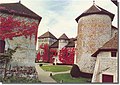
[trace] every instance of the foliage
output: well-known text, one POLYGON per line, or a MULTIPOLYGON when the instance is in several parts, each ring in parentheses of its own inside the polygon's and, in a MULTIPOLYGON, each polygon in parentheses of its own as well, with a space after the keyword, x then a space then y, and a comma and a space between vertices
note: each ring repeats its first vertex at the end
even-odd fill
POLYGON ((51 62, 52 64, 53 60, 53 57, 57 55, 57 50, 51 49, 49 49, 49 45, 47 44, 43 44, 45 45, 40 45, 39 49, 40 48, 41 50, 42 48, 44 53, 42 54, 41 55, 39 51, 37 55, 37 60, 40 60, 41 56, 43 60, 43 62, 51 62))
POLYGON ((74 64, 70 72, 71 76, 75 78, 81 77, 80 76, 80 70, 78 66, 74 64))
POLYGON ((54 57, 58 55, 57 49, 51 48, 50 51, 50 62, 53 63, 54 61, 53 57, 54 57))
POLYGON ((23 78, 25 77, 21 78, 15 77, 12 77, 3 79, 0 80, 4 83, 39 83, 42 82, 37 79, 23 78))
POLYGON ((90 83, 91 79, 89 78, 85 78, 81 77, 77 78, 72 78, 69 73, 64 73, 66 74, 57 74, 52 76, 52 78, 58 82, 59 83, 60 83, 62 79, 63 83, 90 83))
POLYGON ((61 49, 59 54, 59 58, 62 63, 65 64, 73 64, 74 62, 75 49, 73 48, 67 48, 65 47, 61 49))
POLYGON ((36 37, 37 35, 38 23, 34 22, 36 21, 31 21, 27 20, 27 21, 24 19, 22 19, 18 18, 18 19, 13 16, 9 15, 10 16, 1 16, 1 21, 0 25, 1 23, 0 30, 0 36, 3 40, 7 38, 12 39, 14 37, 20 36, 24 35, 26 38, 29 34, 30 37, 30 39, 33 33, 36 37))
MULTIPOLYGON (((41 56, 43 60, 43 62, 48 62, 48 61, 52 63, 53 63, 53 57, 58 55, 57 50, 52 48, 50 49, 49 50, 49 45, 47 44, 43 44, 45 45, 40 45, 40 47, 38 48, 43 49, 44 52, 42 56, 39 51, 38 55, 37 53, 37 60, 40 60, 41 56)), ((61 49, 59 55, 59 59, 62 63, 63 64, 73 64, 74 62, 75 49, 73 48, 67 48, 65 47, 61 49)))
POLYGON ((67 71, 71 69, 71 67, 59 65, 51 65, 47 66, 41 66, 42 69, 46 71, 57 72, 62 72, 67 71))

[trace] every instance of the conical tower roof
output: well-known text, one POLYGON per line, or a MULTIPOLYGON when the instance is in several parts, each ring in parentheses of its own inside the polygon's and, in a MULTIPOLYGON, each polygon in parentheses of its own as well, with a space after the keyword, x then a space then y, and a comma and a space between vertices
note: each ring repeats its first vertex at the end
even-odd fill
POLYGON ((79 16, 75 19, 78 23, 78 21, 79 19, 84 16, 95 14, 103 14, 108 15, 111 19, 112 21, 114 17, 114 14, 113 14, 106 10, 94 4, 89 8, 89 9, 84 12, 79 16))
POLYGON ((48 31, 48 32, 45 33, 39 37, 37 38, 39 39, 44 38, 48 38, 57 39, 53 34, 48 31))
POLYGON ((32 18, 39 20, 41 20, 42 17, 38 15, 29 9, 19 2, 20 3, 6 3, 0 4, 0 12, 5 13, 18 15, 32 18))
POLYGON ((59 40, 69 40, 69 39, 66 35, 65 33, 59 37, 59 40))

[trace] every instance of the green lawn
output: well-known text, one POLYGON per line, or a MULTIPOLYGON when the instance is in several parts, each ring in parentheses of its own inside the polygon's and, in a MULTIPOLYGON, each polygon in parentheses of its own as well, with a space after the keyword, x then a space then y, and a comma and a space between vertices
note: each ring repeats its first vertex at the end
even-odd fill
POLYGON ((83 77, 77 78, 72 78, 69 73, 64 73, 66 74, 57 74, 52 76, 52 78, 58 82, 59 84, 62 79, 63 81, 63 83, 90 83, 91 79, 87 78, 81 78, 83 77))
POLYGON ((60 72, 67 71, 71 69, 71 67, 60 65, 51 65, 47 66, 41 66, 42 69, 46 71, 56 72, 60 72))

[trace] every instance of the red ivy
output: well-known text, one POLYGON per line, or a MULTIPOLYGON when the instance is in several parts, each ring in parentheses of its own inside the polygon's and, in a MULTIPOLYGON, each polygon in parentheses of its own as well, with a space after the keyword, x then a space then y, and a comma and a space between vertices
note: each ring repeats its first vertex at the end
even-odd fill
POLYGON ((74 60, 75 50, 74 48, 68 47, 67 48, 65 47, 63 48, 62 48, 59 54, 59 58, 62 63, 65 64, 74 64, 74 60))
MULTIPOLYGON (((71 47, 66 47, 68 48, 65 47, 61 49, 59 54, 59 60, 64 64, 74 64, 74 60, 75 50, 74 46, 73 48, 71 47)), ((58 56, 58 54, 57 49, 52 48, 50 49, 49 50, 49 45, 47 44, 43 44, 45 45, 40 45, 39 47, 41 50, 42 48, 44 52, 43 55, 40 55, 41 58, 42 56, 43 62, 47 62, 49 58, 47 57, 51 57, 50 58, 49 62, 52 63, 53 63, 54 60, 53 57, 58 56)))
POLYGON ((43 62, 47 62, 50 61, 48 62, 53 63, 53 57, 56 56, 57 56, 57 50, 55 49, 49 49, 49 45, 47 44, 43 44, 45 45, 40 45, 39 48, 42 49, 43 49, 43 55, 40 55, 41 58, 42 56, 43 62), (48 60, 49 58, 50 56, 50 60, 48 60))
POLYGON ((27 22, 23 20, 17 20, 14 18, 12 17, 14 16, 10 16, 6 17, 1 17, 0 20, 1 20, 0 27, 0 36, 4 41, 5 38, 9 38, 12 39, 13 37, 22 36, 26 36, 24 37, 29 36, 32 37, 30 36, 35 35, 35 41, 37 41, 37 37, 38 23, 34 22, 27 22))

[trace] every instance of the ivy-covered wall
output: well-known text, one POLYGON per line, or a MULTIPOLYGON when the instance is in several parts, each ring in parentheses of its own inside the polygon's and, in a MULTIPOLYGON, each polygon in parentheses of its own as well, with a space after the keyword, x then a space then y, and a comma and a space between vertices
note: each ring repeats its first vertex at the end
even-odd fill
POLYGON ((0 37, 4 40, 6 41, 6 51, 8 48, 15 49, 17 47, 18 47, 12 57, 11 64, 12 65, 29 66, 34 66, 36 53, 36 48, 37 34, 39 22, 39 20, 36 20, 31 18, 19 16, 13 15, 2 13, 0 13, 0 37))

